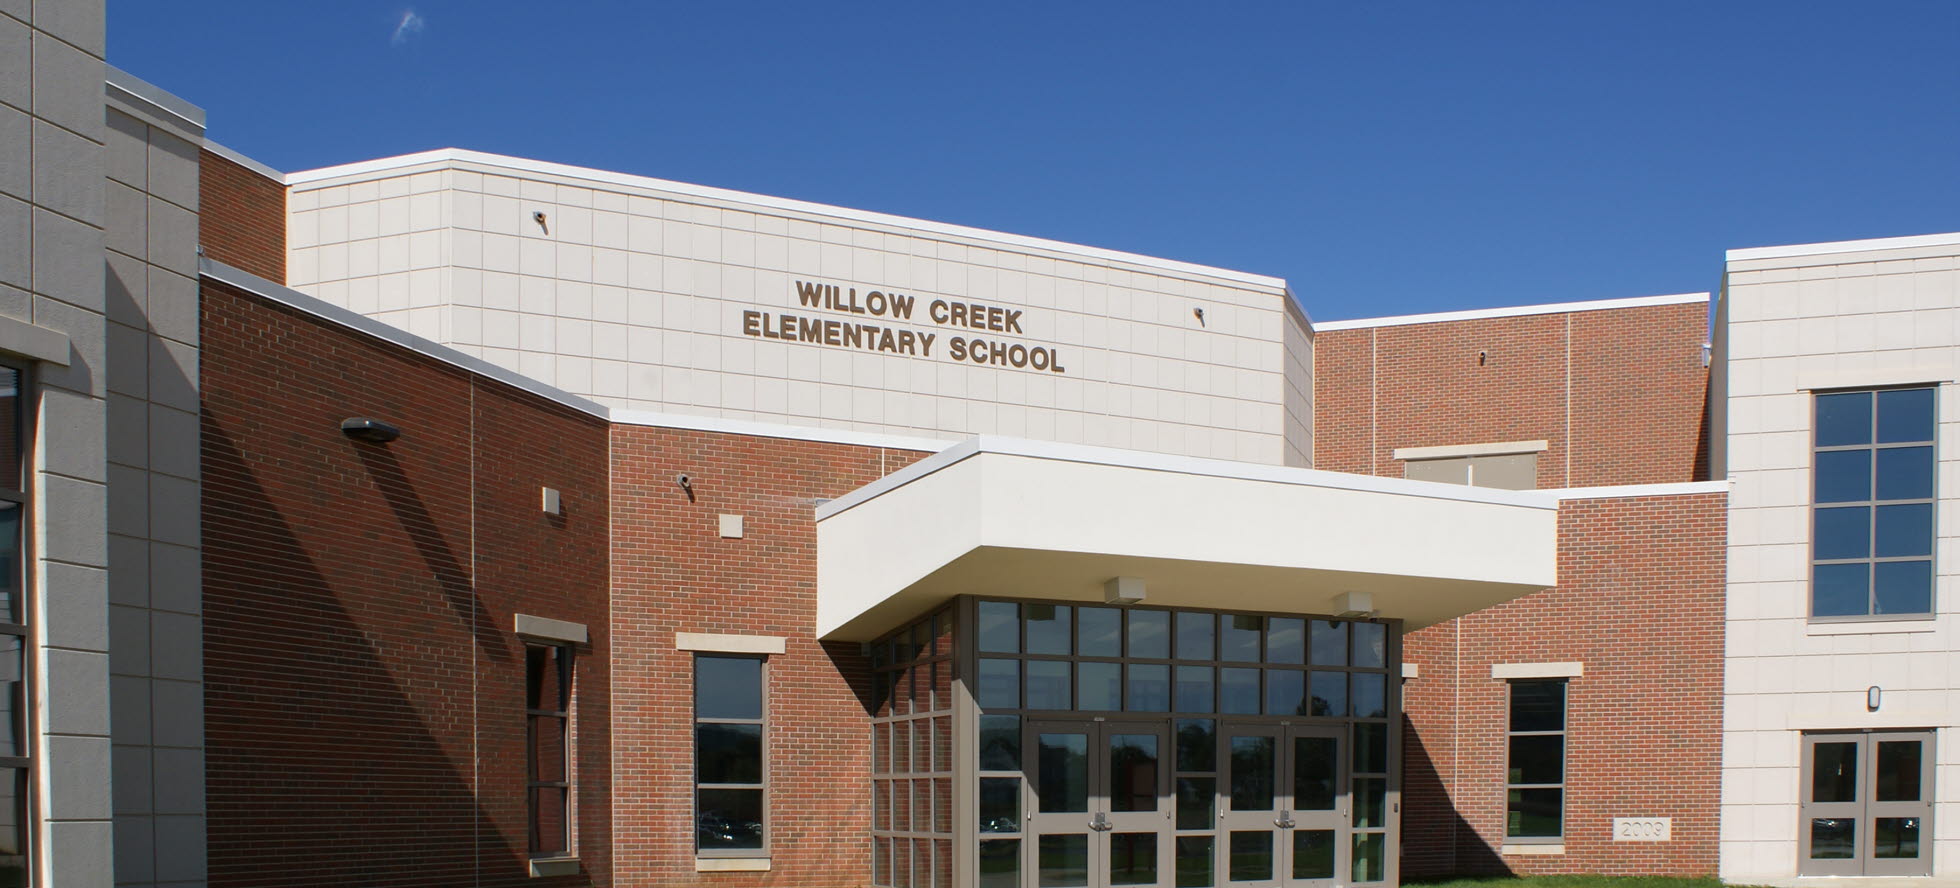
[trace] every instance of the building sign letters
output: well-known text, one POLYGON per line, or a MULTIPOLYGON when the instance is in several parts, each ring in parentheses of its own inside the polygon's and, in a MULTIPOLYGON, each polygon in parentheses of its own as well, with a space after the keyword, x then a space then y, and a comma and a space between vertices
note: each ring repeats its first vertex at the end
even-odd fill
POLYGON ((843 319, 816 315, 743 310, 742 333, 747 336, 929 358, 938 353, 953 361, 1066 374, 1057 350, 1048 346, 1036 346, 997 337, 965 335, 965 331, 1012 335, 1024 334, 1021 309, 936 298, 922 301, 916 296, 876 290, 861 293, 855 288, 797 280, 795 293, 802 308, 849 316, 843 319))

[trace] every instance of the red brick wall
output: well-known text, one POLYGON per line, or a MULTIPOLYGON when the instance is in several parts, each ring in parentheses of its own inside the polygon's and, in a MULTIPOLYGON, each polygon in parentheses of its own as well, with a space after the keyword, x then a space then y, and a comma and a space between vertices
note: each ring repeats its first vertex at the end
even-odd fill
POLYGON ((214 886, 610 885, 609 667, 606 428, 602 422, 208 280, 204 285, 202 338, 206 710, 210 883, 214 886), (526 871, 523 644, 512 631, 516 611, 585 623, 593 639, 578 649, 574 711, 580 876, 531 881, 526 871), (358 414, 399 424, 402 437, 386 445, 356 443, 337 430, 340 420, 358 414), (564 516, 551 519, 538 508, 542 485, 563 491, 564 516))
POLYGON ((1708 376, 1700 358, 1707 324, 1705 302, 1430 323, 1320 332, 1315 337, 1315 468, 1400 477, 1404 466, 1391 457, 1396 448, 1543 439, 1551 446, 1537 458, 1540 488, 1692 481, 1702 469, 1702 414, 1708 376))
POLYGON ((1405 661, 1419 665, 1420 677, 1404 682, 1407 731, 1403 866, 1405 878, 1476 872, 1557 872, 1714 874, 1717 859, 1724 595, 1725 494, 1707 494, 1565 501, 1560 507, 1559 587, 1412 633, 1405 641, 1405 661), (1501 856, 1505 809, 1507 682, 1490 677, 1493 663, 1583 662, 1585 674, 1569 681, 1564 856, 1501 856), (1613 842, 1610 831, 1612 817, 1673 817, 1673 841, 1664 843, 1613 842))
POLYGON ((281 284, 286 282, 286 186, 208 150, 200 150, 200 240, 205 256, 281 284))
POLYGON ((614 635, 618 651, 616 691, 618 877, 620 885, 843 886, 869 882, 870 665, 856 645, 815 642, 815 507, 819 499, 837 497, 923 457, 915 452, 621 425, 613 430, 614 635), (767 694, 771 872, 698 874, 694 870, 691 760, 692 654, 675 650, 676 631, 786 636, 787 653, 770 659, 767 694), (717 515, 744 514, 745 538, 720 539, 717 515), (696 497, 691 501, 674 479, 690 474, 696 497))

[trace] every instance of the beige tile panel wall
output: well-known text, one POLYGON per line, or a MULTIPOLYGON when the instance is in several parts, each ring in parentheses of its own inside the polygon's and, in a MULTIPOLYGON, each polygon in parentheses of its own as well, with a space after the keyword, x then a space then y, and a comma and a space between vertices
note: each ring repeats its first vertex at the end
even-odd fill
POLYGON ((510 171, 450 162, 450 167, 296 186, 291 198, 290 283, 304 291, 612 406, 949 438, 988 433, 1270 463, 1287 461, 1288 404, 1284 289, 930 232, 653 191, 519 177, 510 171), (745 310, 881 324, 880 319, 800 307, 795 290, 799 281, 909 294, 920 300, 908 329, 937 336, 929 358, 745 336, 745 310), (1051 348, 1066 373, 978 365, 947 359, 953 335, 1051 348), (1021 310, 1018 335, 954 329, 932 324, 924 315, 935 298, 1021 310))
POLYGON ((1951 382, 1960 376, 1960 246, 1936 250, 1883 250, 1731 263, 1727 284, 1728 468, 1731 477, 1726 686, 1722 802, 1722 875, 1743 881, 1795 875, 1797 859, 1800 736, 1806 730, 1901 727, 1938 728, 1934 859, 1937 875, 1960 876, 1960 614, 1960 389, 1949 383, 1940 390, 1936 620, 1880 626, 1813 625, 1807 620, 1811 388, 1893 381, 1951 382), (1866 688, 1883 687, 1880 711, 1866 712, 1866 688))

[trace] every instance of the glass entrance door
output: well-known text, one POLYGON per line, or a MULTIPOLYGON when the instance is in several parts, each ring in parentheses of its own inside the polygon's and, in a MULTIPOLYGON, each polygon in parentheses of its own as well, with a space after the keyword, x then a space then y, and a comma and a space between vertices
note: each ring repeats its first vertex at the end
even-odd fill
POLYGON ((1226 724, 1219 749, 1226 783, 1221 793, 1222 872, 1228 885, 1246 888, 1265 886, 1334 884, 1347 855, 1348 809, 1341 729, 1329 727, 1226 724))
POLYGON ((1929 731, 1857 734, 1816 734, 1804 736, 1799 870, 1802 875, 1899 876, 1931 875, 1933 772, 1933 736, 1929 731))
POLYGON ((1163 721, 1030 720, 1025 724, 1026 773, 1032 797, 1025 832, 1029 836, 1022 871, 1030 875, 1024 882, 1036 888, 1108 888, 1132 885, 1157 885, 1171 873, 1170 729, 1163 721))

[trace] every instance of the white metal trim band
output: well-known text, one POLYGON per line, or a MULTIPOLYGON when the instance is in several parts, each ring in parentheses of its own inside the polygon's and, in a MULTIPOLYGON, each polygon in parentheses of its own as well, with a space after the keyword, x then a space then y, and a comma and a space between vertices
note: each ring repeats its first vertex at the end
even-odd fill
POLYGON ((538 638, 575 643, 586 643, 589 639, 588 629, 585 624, 559 620, 519 613, 514 615, 514 630, 517 634, 538 638))
POLYGON ((1902 368, 1849 371, 1812 371, 1799 374, 1796 388, 1803 391, 1876 387, 1885 386, 1950 383, 1956 380, 1955 366, 1950 362, 1937 362, 1902 368))
POLYGON ((1645 307, 1709 302, 1710 293, 1694 293, 1506 307, 1325 322, 1317 324, 1314 329, 1319 332, 1456 321, 1645 307))
POLYGON ((766 208, 774 211, 804 214, 1000 244, 1021 249, 1032 249, 1138 266, 1186 275, 1207 277, 1267 289, 1277 296, 1288 298, 1284 279, 1088 246, 886 214, 555 163, 454 148, 447 148, 286 174, 286 185, 322 187, 396 174, 417 166, 448 167, 461 163, 583 180, 611 185, 766 208))
POLYGON ((1399 460, 1416 460, 1493 455, 1508 455, 1540 452, 1550 449, 1547 440, 1535 440, 1459 445, 1447 445, 1397 448, 1392 451, 1392 458, 1399 460))
POLYGON ((1427 498, 1557 510, 1557 498, 1544 491, 1512 491, 1288 467, 1169 455, 1082 445, 983 435, 970 438, 818 507, 816 515, 819 522, 977 454, 987 453, 1184 474, 1422 497, 1427 498))
POLYGON ((284 186, 284 174, 268 165, 247 156, 242 153, 206 138, 203 142, 203 148, 232 162, 245 167, 284 186))
POLYGON ((774 438, 931 452, 936 452, 954 444, 951 440, 847 430, 834 430, 731 418, 697 416, 625 409, 608 411, 609 420, 617 424, 674 428, 774 438))
POLYGON ((786 637, 775 636, 707 633, 675 632, 675 649, 688 651, 782 655, 786 652, 786 637))
POLYGON ((1726 259, 1730 262, 1800 257, 1817 255, 1940 246, 1960 246, 1960 232, 1805 244, 1733 249, 1726 251, 1726 259))
POLYGON ((201 108, 156 86, 112 65, 105 65, 105 84, 111 96, 126 103, 139 105, 144 111, 173 123, 177 127, 194 131, 194 138, 201 139, 206 123, 205 113, 201 108))
POLYGON ((1725 493, 1730 490, 1730 482, 1726 480, 1710 481, 1556 489, 1544 491, 1565 500, 1627 498, 1725 493))
POLYGON ((1582 662, 1550 662, 1538 663, 1492 664, 1490 677, 1497 679, 1570 678, 1583 676, 1584 668, 1582 662))

